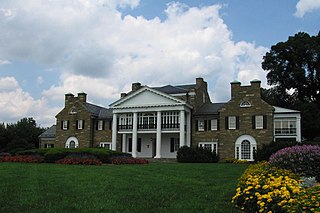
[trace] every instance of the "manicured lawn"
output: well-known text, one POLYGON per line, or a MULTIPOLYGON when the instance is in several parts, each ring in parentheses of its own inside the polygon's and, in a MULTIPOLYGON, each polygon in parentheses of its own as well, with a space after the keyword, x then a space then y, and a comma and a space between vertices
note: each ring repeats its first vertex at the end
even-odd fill
POLYGON ((229 203, 234 194, 238 178, 246 168, 246 165, 224 164, 193 164, 171 163, 151 163, 147 165, 118 165, 88 166, 45 164, 0 163, 0 212, 127 212, 227 212, 237 212, 229 203))

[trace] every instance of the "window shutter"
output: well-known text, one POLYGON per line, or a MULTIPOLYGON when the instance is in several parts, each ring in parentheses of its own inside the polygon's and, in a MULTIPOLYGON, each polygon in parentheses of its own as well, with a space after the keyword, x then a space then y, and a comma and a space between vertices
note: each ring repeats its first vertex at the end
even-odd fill
POLYGON ((109 121, 109 130, 112 130, 112 121, 109 121))
POLYGON ((137 145, 137 152, 141 152, 141 138, 138 138, 137 145))
POLYGON ((226 130, 229 129, 228 126, 228 117, 226 115, 225 120, 225 128, 226 130))
POLYGON ((79 122, 79 120, 76 120, 76 129, 80 129, 78 128, 79 122))
POLYGON ((102 120, 102 130, 105 130, 105 122, 106 121, 102 120))
POLYGON ((211 129, 211 120, 208 120, 207 123, 208 129, 206 130, 210 131, 211 129))
POLYGON ((239 116, 236 116, 236 129, 239 129, 239 116))
POLYGON ((69 129, 69 119, 67 122, 67 129, 69 129))
POLYGON ((171 138, 170 141, 170 152, 174 152, 174 138, 171 138))
POLYGON ((207 128, 208 124, 207 120, 204 120, 204 130, 207 131, 208 129, 207 128))
POLYGON ((98 121, 99 123, 98 119, 95 123, 96 126, 95 127, 96 130, 98 130, 98 121))
POLYGON ((128 152, 132 152, 132 138, 129 138, 129 143, 128 152))
POLYGON ((63 129, 63 119, 61 122, 61 129, 63 129))
POLYGON ((217 119, 217 130, 220 130, 220 119, 217 119))
POLYGON ((198 120, 195 120, 195 128, 197 132, 198 130, 198 120))
POLYGON ((82 120, 82 129, 85 129, 85 120, 82 120))
POLYGON ((252 116, 252 129, 255 129, 256 127, 255 120, 255 116, 252 116))
POLYGON ((265 114, 263 117, 263 129, 267 129, 267 117, 265 114))

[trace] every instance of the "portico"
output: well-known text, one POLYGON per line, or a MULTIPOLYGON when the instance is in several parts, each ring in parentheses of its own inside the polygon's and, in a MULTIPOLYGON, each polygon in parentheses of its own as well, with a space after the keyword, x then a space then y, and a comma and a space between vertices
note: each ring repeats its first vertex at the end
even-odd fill
POLYGON ((121 151, 131 153, 133 157, 175 158, 177 149, 180 147, 185 145, 190 146, 191 134, 191 106, 184 101, 148 87, 144 87, 110 105, 113 112, 112 145, 112 149, 116 151, 117 145, 117 141, 121 142, 121 151))

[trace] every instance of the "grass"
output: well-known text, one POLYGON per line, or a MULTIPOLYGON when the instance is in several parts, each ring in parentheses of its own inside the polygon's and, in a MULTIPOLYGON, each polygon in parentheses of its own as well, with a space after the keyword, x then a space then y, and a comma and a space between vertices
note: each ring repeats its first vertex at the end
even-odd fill
POLYGON ((44 164, 0 163, 0 212, 127 212, 229 212, 237 212, 230 203, 231 199, 235 192, 238 177, 243 173, 248 165, 222 164, 193 164, 171 163, 151 163, 147 165, 122 165, 118 166, 112 165, 94 166, 44 164))

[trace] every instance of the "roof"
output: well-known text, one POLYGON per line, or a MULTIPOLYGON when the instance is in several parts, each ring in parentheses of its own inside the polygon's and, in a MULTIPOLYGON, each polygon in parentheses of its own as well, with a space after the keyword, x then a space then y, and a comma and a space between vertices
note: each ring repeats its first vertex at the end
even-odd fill
POLYGON ((281 114, 279 113, 284 114, 289 114, 296 113, 300 113, 300 111, 290 109, 274 106, 273 106, 275 110, 274 111, 275 114, 281 114))
POLYGON ((89 103, 85 103, 85 106, 87 110, 95 116, 102 119, 105 118, 112 118, 112 110, 110 109, 108 109, 104 107, 99 106, 89 103))
POLYGON ((56 136, 56 125, 53 125, 44 132, 40 135, 39 134, 39 138, 55 138, 56 136))
POLYGON ((197 110, 198 111, 194 113, 197 115, 204 115, 213 114, 217 114, 219 109, 224 105, 227 103, 208 103, 203 105, 197 110))
POLYGON ((196 87, 196 85, 195 84, 191 84, 189 85, 178 85, 176 86, 168 85, 160 87, 153 87, 151 88, 167 94, 177 94, 186 93, 192 89, 196 87))

